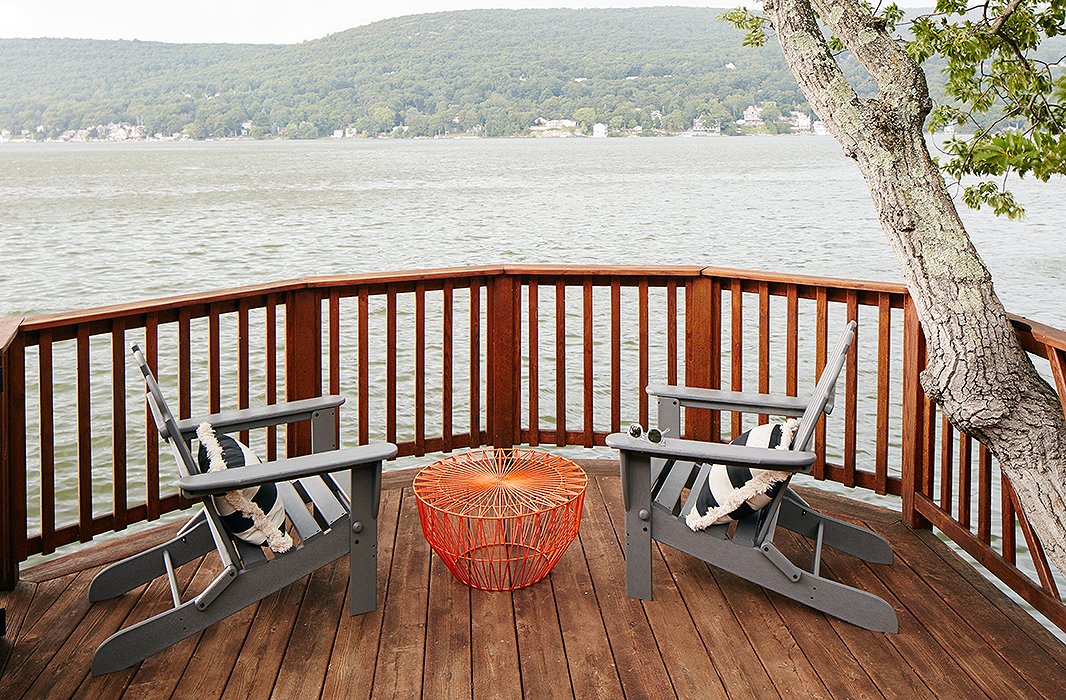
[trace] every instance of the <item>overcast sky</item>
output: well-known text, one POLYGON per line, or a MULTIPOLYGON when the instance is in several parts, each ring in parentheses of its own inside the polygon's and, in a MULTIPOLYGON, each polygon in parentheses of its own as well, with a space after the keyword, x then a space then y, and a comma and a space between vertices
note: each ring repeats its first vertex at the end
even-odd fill
MULTIPOLYGON (((290 0, 184 0, 171 4, 123 2, 110 3, 87 0, 0 0, 0 38, 64 37, 68 38, 120 39, 173 42, 292 43, 312 39, 391 17, 449 10, 481 8, 578 7, 635 7, 657 5, 682 5, 706 7, 733 7, 743 3, 739 0, 675 0, 671 3, 648 0, 408 0, 307 0, 301 3, 290 0)), ((896 0, 902 7, 931 6, 934 0, 896 0)))

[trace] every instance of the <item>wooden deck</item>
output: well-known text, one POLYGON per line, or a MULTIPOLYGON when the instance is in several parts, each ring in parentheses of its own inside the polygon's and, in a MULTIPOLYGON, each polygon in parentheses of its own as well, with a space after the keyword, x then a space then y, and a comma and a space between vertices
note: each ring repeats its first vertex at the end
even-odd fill
MULTIPOLYGON (((825 561, 833 576, 886 597, 899 612, 901 632, 896 635, 872 633, 826 617, 655 543, 655 601, 643 602, 625 597, 619 478, 599 475, 590 480, 581 533, 547 580, 514 594, 473 591, 455 581, 423 541, 411 489, 386 490, 381 508, 379 610, 353 619, 345 613, 347 559, 317 572, 134 668, 94 679, 87 674, 94 647, 121 626, 163 610, 171 603, 165 578, 112 601, 90 606, 85 591, 101 562, 122 555, 133 542, 106 545, 22 573, 24 580, 12 593, 0 593, 0 605, 8 608, 8 633, 0 643, 0 698, 365 698, 508 698, 512 697, 745 698, 1061 698, 1066 682, 1066 648, 930 534, 906 529, 897 514, 815 492, 803 492, 815 504, 846 519, 861 520, 891 540, 897 559, 893 566, 868 566, 827 549, 825 561)), ((213 555, 179 568, 179 582, 199 591, 219 566, 213 555)), ((790 549, 804 545, 794 539, 782 544, 790 549)))

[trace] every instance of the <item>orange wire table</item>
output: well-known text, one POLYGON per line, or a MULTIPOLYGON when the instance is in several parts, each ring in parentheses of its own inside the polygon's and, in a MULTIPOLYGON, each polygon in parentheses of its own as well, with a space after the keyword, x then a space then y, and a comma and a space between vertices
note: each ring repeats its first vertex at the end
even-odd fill
POLYGON ((460 581, 478 589, 498 591, 518 589, 535 583, 546 576, 578 533, 587 477, 581 468, 568 459, 532 449, 511 448, 478 450, 447 457, 423 468, 414 479, 414 488, 423 532, 431 547, 460 581))

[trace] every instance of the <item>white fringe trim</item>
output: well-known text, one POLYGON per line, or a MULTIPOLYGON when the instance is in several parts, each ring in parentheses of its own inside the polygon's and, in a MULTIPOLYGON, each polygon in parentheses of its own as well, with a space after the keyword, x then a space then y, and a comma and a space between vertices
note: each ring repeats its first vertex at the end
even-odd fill
MULTIPOLYGON (((762 470, 740 488, 734 490, 723 503, 701 515, 694 507, 686 517, 686 524, 694 531, 701 531, 712 525, 735 510, 752 497, 766 493, 776 484, 788 478, 791 472, 768 470, 762 470)), ((789 450, 800 422, 791 418, 782 423, 782 438, 776 449, 789 450)))
MULTIPOLYGON (((292 538, 270 522, 261 508, 238 490, 226 492, 223 496, 230 506, 252 520, 254 528, 265 537, 268 545, 273 552, 280 553, 288 551, 294 544, 292 538)), ((205 421, 197 427, 197 437, 207 452, 209 460, 209 473, 227 469, 222 448, 211 425, 205 421)))

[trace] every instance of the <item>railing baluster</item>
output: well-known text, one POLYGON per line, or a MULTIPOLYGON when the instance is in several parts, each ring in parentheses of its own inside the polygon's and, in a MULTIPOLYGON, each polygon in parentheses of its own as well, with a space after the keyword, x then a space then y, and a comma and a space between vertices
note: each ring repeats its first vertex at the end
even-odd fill
MULTIPOLYGON (((275 294, 270 294, 267 299, 265 310, 265 403, 269 406, 277 403, 277 316, 276 312, 277 302, 275 294)), ((273 461, 277 459, 277 427, 269 426, 266 430, 267 461, 273 461)))
POLYGON ((1025 516, 1016 492, 1007 478, 1003 478, 1002 483, 1008 488, 1015 511, 1019 514, 1019 524, 1028 547, 1042 588, 1053 596, 1057 600, 1061 600, 1061 596, 1058 590, 1054 575, 1049 565, 1042 545, 1025 516))
POLYGON ((958 468, 959 480, 958 493, 959 497, 958 512, 958 522, 969 530, 971 523, 971 511, 970 507, 971 499, 971 438, 968 433, 960 432, 959 437, 959 463, 958 468))
POLYGON ((369 440, 369 296, 367 287, 360 287, 358 294, 359 311, 358 366, 358 396, 358 441, 360 445, 368 444, 369 440))
POLYGON ((593 378, 594 374, 593 359, 593 300, 591 280, 585 279, 583 287, 583 353, 584 357, 583 370, 583 446, 592 447, 594 443, 593 432, 593 378))
POLYGON ((117 317, 111 324, 112 407, 111 436, 113 518, 115 531, 123 530, 127 525, 127 477, 127 455, 126 451, 127 429, 126 423, 125 320, 117 317))
POLYGON ((946 415, 942 415, 941 426, 940 494, 940 508, 949 514, 952 510, 952 492, 954 476, 953 460, 954 450, 954 430, 946 415))
POLYGON ((442 294, 442 384, 442 450, 446 452, 453 450, 453 435, 452 413, 453 407, 453 349, 453 283, 450 279, 444 283, 442 294))
POLYGON ((677 384, 677 362, 678 358, 677 337, 677 282, 671 278, 667 283, 666 293, 667 311, 666 327, 667 341, 667 384, 677 384))
POLYGON ((610 315, 611 335, 611 432, 620 432, 621 424, 621 308, 620 279, 612 279, 611 290, 611 311, 610 315))
MULTIPOLYGON (((686 310, 685 347, 686 358, 685 367, 685 384, 690 387, 708 388, 713 386, 712 361, 708 362, 708 357, 713 355, 713 318, 718 308, 713 302, 712 291, 715 285, 710 278, 698 277, 686 284, 685 306, 686 310)), ((709 417, 707 411, 686 408, 684 418, 684 436, 690 439, 717 439, 717 433, 713 433, 713 415, 709 417)))
POLYGON ((638 284, 638 414, 641 425, 647 427, 649 423, 649 408, 646 390, 649 380, 649 296, 648 283, 646 279, 642 279, 638 284))
MULTIPOLYGON (((51 331, 45 330, 40 335, 38 343, 39 367, 40 431, 41 500, 42 553, 47 554, 55 551, 55 461, 53 395, 53 360, 51 331)), ((123 458, 124 456, 124 434, 123 436, 123 458)))
POLYGON ((1011 496, 1012 488, 1008 479, 1000 470, 1000 482, 1001 538, 1001 552, 1003 557, 1012 564, 1016 564, 1016 526, 1014 505, 1011 496))
MULTIPOLYGON (((816 345, 815 374, 819 378, 827 365, 828 339, 828 302, 827 291, 825 287, 818 287, 816 294, 816 345)), ((826 461, 825 457, 826 443, 826 423, 825 416, 821 415, 816 425, 814 445, 817 456, 811 475, 818 479, 824 479, 826 471, 826 461)))
MULTIPOLYGON (((766 281, 759 283, 759 357, 758 372, 759 392, 765 394, 770 393, 770 309, 769 286, 766 281)), ((757 415, 757 423, 760 425, 768 423, 769 419, 768 414, 762 413, 757 415)))
POLYGON ((923 405, 923 434, 924 438, 923 465, 921 484, 921 492, 928 497, 933 498, 935 467, 936 420, 937 406, 930 400, 928 396, 924 396, 923 405))
MULTIPOLYGON (((157 520, 161 513, 159 471, 159 431, 145 399, 146 439, 146 508, 147 520, 157 520)), ((158 377, 158 317, 154 314, 150 314, 146 317, 144 354, 147 365, 154 375, 158 377)))
POLYGON ((530 279, 528 287, 528 345, 529 365, 528 378, 529 386, 528 407, 529 443, 534 446, 540 444, 539 417, 539 286, 536 279, 530 279))
POLYGON ((986 545, 991 543, 991 500, 992 456, 984 443, 979 443, 978 514, 978 539, 986 545))
MULTIPOLYGON (((730 287, 731 303, 731 390, 736 391, 743 391, 743 293, 740 279, 733 279, 730 287)), ((742 425, 742 414, 737 411, 731 411, 731 433, 730 438, 735 438, 741 433, 742 425)))
POLYGON ((178 342, 177 357, 179 418, 183 419, 191 417, 191 310, 186 308, 179 311, 178 332, 178 342))
POLYGON ((886 494, 888 479, 888 444, 890 381, 891 331, 891 315, 890 296, 881 292, 878 296, 878 361, 875 460, 875 489, 878 494, 886 494))
MULTIPOLYGON (((220 356, 220 313, 217 306, 211 305, 209 309, 209 336, 208 341, 209 353, 208 357, 209 377, 209 411, 213 414, 221 411, 221 379, 220 356)), ((286 352, 290 352, 291 348, 286 347, 286 352)))
POLYGON ((397 433, 397 352, 396 346, 397 332, 397 293, 395 287, 390 287, 387 293, 387 327, 386 350, 386 438, 388 442, 396 443, 397 433))
POLYGON ((565 447, 566 441, 566 386, 565 363, 565 327, 566 317, 565 282, 561 277, 556 283, 556 331, 555 335, 556 345, 556 445, 565 447))
POLYGON ((795 397, 798 393, 798 344, 799 328, 798 311, 799 307, 798 298, 798 288, 791 283, 786 289, 787 316, 786 327, 786 394, 795 397))
POLYGON ((425 285, 422 281, 415 285, 415 336, 414 340, 415 360, 415 394, 414 439, 416 455, 421 455, 425 453, 425 308, 425 285))
POLYGON ((480 432, 480 365, 481 361, 480 352, 480 320, 481 312, 480 289, 480 281, 475 279, 471 282, 470 294, 470 447, 479 447, 482 443, 480 432))
MULTIPOLYGON (((856 482, 857 420, 858 388, 858 348, 861 336, 861 328, 856 327, 855 337, 846 357, 845 397, 844 446, 843 463, 844 469, 842 483, 848 487, 854 487, 856 482)), ((848 290, 846 297, 847 322, 858 321, 858 299, 856 290, 848 290)))
POLYGON ((0 338, 0 374, 0 398, 3 402, 0 410, 0 461, 0 497, 0 590, 12 590, 18 582, 18 563, 27 558, 27 545, 26 452, 25 339, 16 322, 0 323, 0 332, 8 337, 0 338))
POLYGON ((78 498, 79 528, 79 540, 84 543, 92 540, 92 431, 91 408, 91 371, 88 326, 78 325, 77 334, 76 386, 77 430, 78 498))
MULTIPOLYGON (((250 304, 248 299, 242 299, 239 304, 238 311, 238 408, 244 409, 249 407, 250 398, 249 375, 249 312, 250 304)), ((249 439, 249 431, 245 430, 239 433, 239 440, 247 445, 249 439)), ((331 340, 331 353, 333 344, 331 340)))
MULTIPOLYGON (((709 349, 700 362, 707 363, 709 357, 710 371, 708 387, 717 389, 722 387, 722 281, 718 278, 713 278, 710 286, 709 313, 710 317, 709 332, 709 349)), ((722 440, 721 429, 721 411, 717 410, 710 411, 709 426, 710 439, 717 442, 722 440)))
POLYGON ((1066 350, 1058 348, 1045 344, 1046 353, 1057 389, 1060 402, 1065 413, 1066 411, 1066 350))

